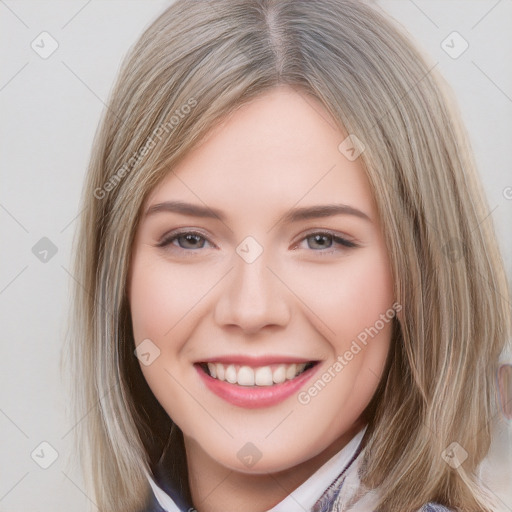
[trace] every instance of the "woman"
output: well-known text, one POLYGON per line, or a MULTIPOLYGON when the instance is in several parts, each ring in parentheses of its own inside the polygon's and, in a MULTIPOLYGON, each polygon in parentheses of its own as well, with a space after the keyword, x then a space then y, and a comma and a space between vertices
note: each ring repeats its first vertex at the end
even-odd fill
POLYGON ((96 138, 83 198, 84 208, 77 240, 74 356, 77 412, 81 419, 79 438, 85 473, 101 512, 153 510, 246 511, 327 510, 432 511, 439 510, 490 511, 496 509, 476 470, 489 449, 491 420, 496 413, 495 374, 511 328, 505 302, 508 294, 503 266, 484 199, 464 131, 446 98, 435 71, 389 21, 373 9, 353 0, 222 0, 173 3, 143 34, 124 63, 96 138))

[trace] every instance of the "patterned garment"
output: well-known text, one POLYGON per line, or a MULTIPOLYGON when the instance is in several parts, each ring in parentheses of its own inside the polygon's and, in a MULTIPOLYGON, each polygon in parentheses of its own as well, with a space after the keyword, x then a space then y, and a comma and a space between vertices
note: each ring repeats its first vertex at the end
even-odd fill
MULTIPOLYGON (((351 460, 336 479, 332 482, 309 512, 375 512, 378 495, 376 491, 366 488, 360 481, 360 471, 362 462, 364 459, 364 452, 360 446, 351 460)), ((422 506, 417 512, 452 512, 451 510, 442 505, 431 502, 422 506)))
MULTIPOLYGON (((421 508, 418 512, 451 512, 450 509, 438 504, 434 503, 428 503, 421 508)), ((153 498, 149 506, 141 512, 175 512, 173 511, 169 511, 161 507, 154 495, 153 498)), ((181 512, 198 512, 193 508, 178 508, 176 505, 176 510, 179 510, 181 512)), ((371 509, 368 509, 364 512, 371 512, 371 509)), ((313 512, 313 508, 311 510, 307 512, 313 512)), ((333 510, 331 509, 323 509, 326 510, 333 510)))
MULTIPOLYGON (((340 498, 343 489, 349 489, 343 484, 348 483, 342 478, 341 480, 337 479, 336 482, 341 487, 335 488, 334 483, 328 488, 320 500, 316 503, 314 507, 306 512, 374 512, 371 503, 368 505, 366 499, 357 503, 353 508, 343 508, 340 498)), ((177 503, 173 498, 174 508, 163 508, 159 503, 155 495, 153 495, 151 503, 142 512, 197 512, 195 508, 189 506, 182 503, 179 507, 177 503)), ((433 503, 427 503, 417 512, 452 512, 451 510, 439 504, 433 503)), ((164 483, 159 481, 159 486, 164 483)))
MULTIPOLYGON (((307 511, 303 507, 300 512, 376 512, 377 493, 361 484, 359 475, 364 454, 359 442, 359 445, 350 459, 341 472, 327 488, 313 506, 307 511)), ((154 484, 158 485, 158 489, 153 488, 154 492, 163 492, 166 506, 161 505, 155 494, 152 496, 152 500, 149 506, 140 512, 197 512, 195 508, 185 501, 177 490, 175 485, 169 478, 163 467, 156 467, 154 484)), ((439 504, 433 503, 428 503, 415 512, 451 512, 451 510, 439 504)), ((162 495, 160 495, 163 504, 162 495)))

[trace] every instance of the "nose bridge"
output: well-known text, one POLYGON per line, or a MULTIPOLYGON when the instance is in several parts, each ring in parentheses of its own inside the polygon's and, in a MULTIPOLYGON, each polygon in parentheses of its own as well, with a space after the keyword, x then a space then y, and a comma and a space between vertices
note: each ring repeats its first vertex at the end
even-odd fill
POLYGON ((233 261, 234 267, 226 282, 226 286, 217 305, 216 313, 217 321, 221 324, 235 324, 247 331, 255 331, 267 325, 285 325, 289 318, 289 308, 282 285, 271 270, 267 266, 272 267, 271 256, 270 252, 256 246, 250 239, 247 244, 241 243, 237 248, 233 261))

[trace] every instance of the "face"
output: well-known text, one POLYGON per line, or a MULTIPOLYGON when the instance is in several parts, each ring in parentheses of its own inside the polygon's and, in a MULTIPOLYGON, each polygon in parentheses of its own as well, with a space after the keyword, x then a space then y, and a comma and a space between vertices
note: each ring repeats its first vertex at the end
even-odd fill
POLYGON ((327 451, 360 421, 360 416, 376 390, 389 348, 393 313, 393 284, 385 244, 371 191, 360 157, 352 161, 338 147, 347 135, 338 130, 318 100, 280 86, 239 109, 182 160, 148 196, 134 242, 128 287, 135 343, 143 357, 139 356, 141 369, 156 398, 185 435, 185 443, 210 460, 236 471, 258 473, 282 471, 304 463, 327 451))

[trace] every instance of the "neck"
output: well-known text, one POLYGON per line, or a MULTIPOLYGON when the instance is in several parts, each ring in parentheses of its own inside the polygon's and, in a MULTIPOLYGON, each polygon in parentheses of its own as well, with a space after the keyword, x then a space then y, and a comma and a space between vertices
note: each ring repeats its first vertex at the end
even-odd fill
MULTIPOLYGON (((281 472, 264 474, 248 474, 235 471, 225 467, 213 459, 199 446, 195 440, 184 436, 188 469, 190 491, 194 506, 198 512, 223 512, 235 510, 244 510, 244 512, 262 512, 270 509, 281 501, 303 483, 327 461, 342 449, 360 430, 364 426, 364 422, 358 421, 345 433, 318 455, 302 463, 281 472)), ((325 489, 332 482, 325 482, 325 489)))

